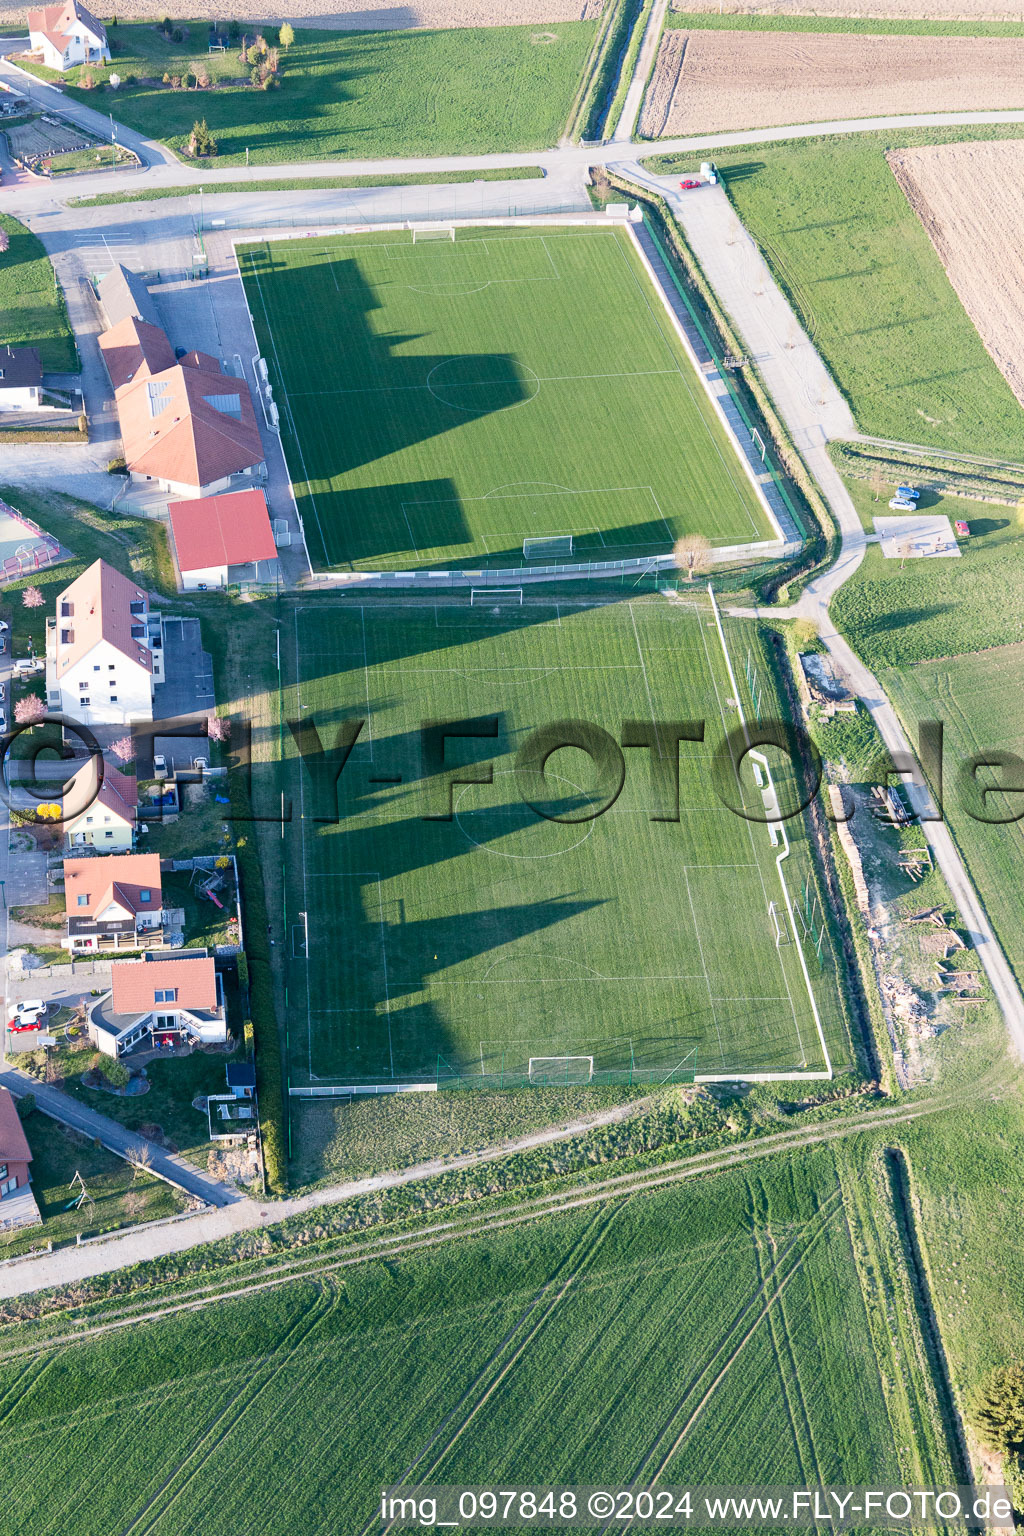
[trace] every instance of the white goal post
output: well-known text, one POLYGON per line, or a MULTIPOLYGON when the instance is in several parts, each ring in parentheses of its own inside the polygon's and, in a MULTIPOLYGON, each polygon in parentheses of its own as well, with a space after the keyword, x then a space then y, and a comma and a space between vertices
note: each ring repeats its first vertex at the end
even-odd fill
POLYGON ((522 548, 524 560, 534 560, 573 554, 573 534, 561 536, 536 536, 524 538, 522 548))
POLYGON ((545 1084, 578 1084, 590 1082, 593 1076, 593 1056, 574 1056, 549 1056, 529 1058, 528 1077, 531 1082, 545 1084))
POLYGON ((514 588, 509 588, 489 587, 491 588, 471 588, 471 606, 486 605, 496 602, 500 603, 505 602, 522 605, 523 601, 523 591, 522 587, 514 588))
POLYGON ((412 225, 412 244, 432 240, 448 240, 455 242, 455 225, 422 224, 424 225, 412 225))

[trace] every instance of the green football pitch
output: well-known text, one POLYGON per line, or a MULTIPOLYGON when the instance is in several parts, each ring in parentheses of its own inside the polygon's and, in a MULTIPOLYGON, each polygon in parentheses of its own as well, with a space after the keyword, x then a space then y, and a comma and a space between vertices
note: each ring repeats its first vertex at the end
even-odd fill
MULTIPOLYGON (((847 1058, 834 959, 813 898, 813 871, 801 817, 787 824, 792 848, 783 870, 765 825, 724 807, 712 781, 712 753, 737 721, 717 632, 706 607, 654 597, 593 608, 513 603, 489 593, 486 605, 320 603, 297 607, 284 711, 294 723, 287 771, 295 815, 288 834, 289 1054, 293 1083, 415 1080, 650 1081, 707 1074, 822 1070, 818 1014, 834 1059, 847 1058), (578 820, 613 788, 615 775, 573 744, 554 751, 539 792, 526 787, 516 756, 533 731, 568 720, 589 722, 620 742, 625 722, 706 720, 705 741, 679 744, 679 821, 670 785, 653 777, 650 751, 626 745, 622 793, 602 815, 578 820), (473 722, 478 737, 448 736, 443 763, 423 754, 423 721, 473 722), (362 720, 345 767, 308 756, 320 743, 327 753, 362 720), (458 766, 461 779, 492 781, 448 784, 443 773, 458 766)), ((756 645, 756 629, 740 626, 739 648, 756 645)))
POLYGON ((771 538, 768 518, 628 236, 618 229, 516 227, 457 229, 457 239, 418 240, 402 231, 244 246, 238 257, 257 337, 280 406, 284 444, 312 561, 318 567, 401 570, 425 566, 505 567, 522 565, 525 538, 572 536, 573 561, 665 555, 678 535, 699 531, 717 546, 771 538))

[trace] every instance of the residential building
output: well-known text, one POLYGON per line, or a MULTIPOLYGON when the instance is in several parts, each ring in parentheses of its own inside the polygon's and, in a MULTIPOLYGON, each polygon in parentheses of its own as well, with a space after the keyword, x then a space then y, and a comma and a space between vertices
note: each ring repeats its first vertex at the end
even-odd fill
POLYGON ((77 0, 66 0, 66 3, 28 12, 28 26, 31 52, 38 54, 42 63, 49 68, 62 72, 78 64, 110 62, 111 56, 105 27, 77 0))
POLYGON ((102 560, 98 560, 58 596, 55 617, 47 621, 46 656, 47 707, 85 725, 126 724, 153 718, 153 687, 163 680, 163 639, 160 615, 150 610, 147 592, 102 560))
POLYGON ((112 766, 106 766, 102 783, 97 790, 95 784, 96 775, 91 758, 66 786, 63 798, 65 846, 69 848, 91 846, 102 852, 129 852, 134 845, 137 820, 137 780, 112 766))
POLYGON ((32 1154, 21 1121, 14 1098, 6 1088, 0 1088, 0 1231, 39 1224, 42 1218, 30 1187, 32 1154))
POLYGON ((36 410, 40 408, 42 391, 42 372, 39 353, 35 347, 0 346, 0 411, 36 410))
POLYGON ((164 916, 159 855, 153 853, 64 859, 66 931, 60 945, 74 955, 145 948, 164 943, 164 916))
POLYGON ((175 497, 203 497, 227 489, 234 474, 250 475, 263 461, 264 455, 248 383, 224 372, 217 358, 196 350, 176 358, 164 331, 131 312, 98 338, 115 396, 126 464, 133 482, 151 485, 175 497))
POLYGON ((172 538, 172 547, 182 589, 188 591, 225 587, 232 582, 271 580, 276 572, 277 551, 264 493, 260 488, 199 499, 183 500, 171 503, 168 508, 172 538))
POLYGON ((146 1048, 166 1045, 223 1043, 228 1037, 222 985, 212 957, 199 951, 168 956, 148 955, 142 960, 115 963, 111 969, 111 988, 90 1007, 89 1039, 103 1054, 119 1057, 142 1045, 146 1048))

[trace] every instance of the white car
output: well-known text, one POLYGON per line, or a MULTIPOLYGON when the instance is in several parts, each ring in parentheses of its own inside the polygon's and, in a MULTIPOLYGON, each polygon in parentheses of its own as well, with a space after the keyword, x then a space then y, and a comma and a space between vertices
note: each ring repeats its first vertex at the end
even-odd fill
POLYGON ((890 509, 895 511, 912 512, 917 511, 917 506, 916 502, 900 496, 894 496, 888 503, 890 509))
POLYGON ((48 1011, 48 1005, 43 999, 34 999, 21 1001, 16 1005, 10 1019, 10 1028, 14 1031, 38 1028, 48 1011))

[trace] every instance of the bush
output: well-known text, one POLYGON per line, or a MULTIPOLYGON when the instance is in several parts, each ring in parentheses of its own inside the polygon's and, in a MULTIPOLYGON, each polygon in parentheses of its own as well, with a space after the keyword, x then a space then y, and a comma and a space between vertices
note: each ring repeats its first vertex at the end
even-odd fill
POLYGON ((172 41, 176 43, 180 43, 183 41, 184 35, 181 28, 175 27, 171 34, 172 41))
POLYGON ((973 1428, 987 1448, 1002 1455, 1024 1449, 1024 1366, 1017 1361, 994 1369, 975 1388, 968 1398, 968 1418, 973 1428))
POLYGON ((36 1110, 36 1099, 34 1094, 29 1093, 21 1096, 16 1102, 17 1111, 19 1116, 22 1121, 26 1120, 36 1110))
POLYGON ((78 418, 78 430, 84 437, 88 431, 88 423, 86 414, 83 411, 78 418))
POLYGON ((106 469, 109 474, 125 473, 127 468, 124 456, 115 456, 108 461, 106 469))
POLYGON ((126 1086, 130 1080, 131 1075, 127 1067, 121 1062, 97 1052, 93 1059, 93 1069, 103 1077, 111 1087, 122 1088, 126 1086))

